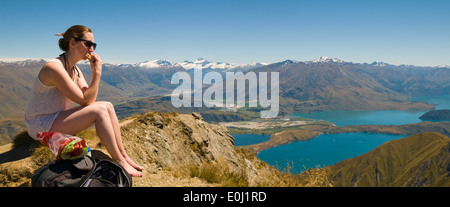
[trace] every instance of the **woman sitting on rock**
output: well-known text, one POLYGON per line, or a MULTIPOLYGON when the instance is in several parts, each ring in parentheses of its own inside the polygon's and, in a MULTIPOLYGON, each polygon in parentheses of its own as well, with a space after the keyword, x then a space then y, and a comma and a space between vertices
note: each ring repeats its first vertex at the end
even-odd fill
POLYGON ((102 62, 99 55, 94 52, 96 45, 92 31, 87 27, 80 25, 74 25, 65 32, 58 35, 63 37, 59 40, 59 47, 65 52, 58 58, 50 60, 44 64, 33 86, 32 93, 28 102, 26 110, 25 117, 28 133, 32 138, 37 139, 36 133, 50 131, 74 135, 95 123, 96 130, 99 137, 114 161, 121 165, 131 176, 143 176, 138 170, 144 169, 132 161, 125 151, 122 142, 119 124, 113 105, 108 102, 96 102, 102 70, 102 62), (78 61, 88 59, 92 72, 90 85, 88 85, 81 71, 76 65, 78 61), (74 102, 80 105, 72 107, 74 102))

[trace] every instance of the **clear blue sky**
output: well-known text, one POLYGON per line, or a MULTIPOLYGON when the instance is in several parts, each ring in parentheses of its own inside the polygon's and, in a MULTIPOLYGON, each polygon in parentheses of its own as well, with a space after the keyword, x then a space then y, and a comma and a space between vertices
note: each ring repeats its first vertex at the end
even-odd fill
POLYGON ((289 59, 303 61, 312 60, 322 56, 335 57, 346 61, 370 63, 374 61, 381 61, 393 64, 409 64, 427 66, 450 65, 450 0, 402 1, 398 0, 320 1, 274 1, 253 0, 165 1, 102 1, 98 0, 82 1, 32 1, 14 0, 0 2, 0 57, 15 57, 48 58, 55 57, 61 53, 57 45, 58 38, 54 34, 63 32, 72 25, 79 24, 86 25, 93 30, 98 47, 96 52, 101 56, 104 62, 121 63, 135 63, 147 60, 164 59, 175 62, 203 57, 208 60, 237 63, 266 62, 272 63, 289 59))

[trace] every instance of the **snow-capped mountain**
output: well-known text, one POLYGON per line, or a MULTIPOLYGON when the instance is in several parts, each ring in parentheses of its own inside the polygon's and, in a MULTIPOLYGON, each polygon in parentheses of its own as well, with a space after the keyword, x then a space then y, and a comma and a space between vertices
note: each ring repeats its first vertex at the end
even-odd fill
POLYGON ((316 58, 318 59, 311 61, 314 63, 328 63, 332 62, 337 63, 341 63, 345 62, 341 60, 340 59, 327 57, 321 56, 320 58, 316 58))
POLYGON ((220 62, 210 62, 203 58, 199 58, 194 61, 190 61, 186 60, 182 62, 176 63, 172 63, 166 60, 155 60, 142 62, 134 65, 137 67, 148 68, 148 69, 153 68, 164 68, 180 66, 187 70, 190 70, 195 68, 219 70, 229 70, 236 69, 247 70, 265 65, 268 63, 258 63, 244 64, 240 64, 220 62))
POLYGON ((439 68, 445 68, 450 69, 450 65, 440 65, 435 67, 439 68))
POLYGON ((375 61, 373 62, 369 65, 374 66, 385 67, 389 65, 389 64, 383 62, 379 62, 375 61))
POLYGON ((199 58, 195 61, 194 62, 185 60, 185 61, 178 63, 180 65, 187 70, 193 69, 197 67, 201 66, 202 69, 226 69, 224 70, 232 69, 236 67, 237 66, 229 63, 217 62, 210 62, 203 58, 199 58))
POLYGON ((193 69, 201 66, 202 69, 210 69, 217 70, 215 69, 222 70, 228 70, 237 69, 246 70, 258 67, 265 65, 267 65, 267 63, 261 63, 241 64, 230 63, 220 62, 210 62, 203 58, 199 58, 195 61, 188 61, 186 60, 176 64, 178 64, 187 70, 193 69))
POLYGON ((135 66, 145 68, 162 68, 175 66, 172 63, 166 60, 153 60, 151 61, 146 61, 135 64, 135 66))

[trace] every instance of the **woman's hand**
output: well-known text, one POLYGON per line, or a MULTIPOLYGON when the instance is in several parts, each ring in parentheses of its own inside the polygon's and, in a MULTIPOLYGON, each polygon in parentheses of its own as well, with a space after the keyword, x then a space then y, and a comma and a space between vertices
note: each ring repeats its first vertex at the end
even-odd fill
POLYGON ((100 76, 102 72, 102 63, 101 59, 99 55, 95 53, 94 53, 90 56, 92 56, 92 59, 89 59, 90 64, 92 72, 92 74, 98 75, 100 76))

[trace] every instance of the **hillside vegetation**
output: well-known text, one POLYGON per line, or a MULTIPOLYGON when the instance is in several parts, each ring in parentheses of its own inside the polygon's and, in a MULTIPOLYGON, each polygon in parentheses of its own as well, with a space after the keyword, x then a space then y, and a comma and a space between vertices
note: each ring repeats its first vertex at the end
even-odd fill
POLYGON ((365 186, 372 187, 410 187, 433 186, 443 186, 450 187, 450 138, 440 133, 428 132, 424 132, 408 137, 388 142, 367 153, 357 157, 345 160, 334 165, 326 167, 329 173, 329 177, 335 186, 346 186, 361 187, 365 186))

